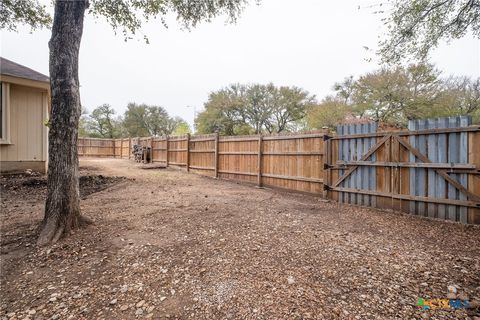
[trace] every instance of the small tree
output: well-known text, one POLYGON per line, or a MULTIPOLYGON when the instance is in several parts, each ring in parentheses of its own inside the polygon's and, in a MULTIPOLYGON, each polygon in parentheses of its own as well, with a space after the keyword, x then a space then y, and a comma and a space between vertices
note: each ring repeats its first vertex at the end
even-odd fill
MULTIPOLYGON (((81 108, 79 91, 78 62, 80 44, 82 37, 84 16, 86 11, 94 16, 103 16, 114 29, 122 31, 125 37, 138 31, 145 19, 159 17, 165 25, 165 16, 170 12, 176 14, 179 21, 186 27, 193 27, 202 21, 208 21, 221 14, 227 14, 230 20, 234 22, 248 0, 204 0, 200 1, 182 0, 83 0, 69 1, 57 0, 54 4, 54 14, 51 39, 49 43, 50 53, 50 76, 52 97, 49 138, 48 187, 44 219, 38 241, 39 246, 55 242, 62 236, 89 221, 80 215, 79 194, 79 169, 77 148, 78 130, 81 108)), ((27 24, 33 28, 49 26, 51 19, 44 6, 40 5, 37 0, 9 0, 2 2, 0 13, 0 27, 10 30, 15 30, 17 24, 27 24)))

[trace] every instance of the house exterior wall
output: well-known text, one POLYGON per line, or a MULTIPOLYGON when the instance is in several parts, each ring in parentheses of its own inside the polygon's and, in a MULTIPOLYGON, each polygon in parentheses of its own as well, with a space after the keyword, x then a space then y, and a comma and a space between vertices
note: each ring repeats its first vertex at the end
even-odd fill
POLYGON ((31 87, 10 83, 6 83, 4 93, 7 93, 4 98, 7 103, 6 109, 7 111, 8 133, 5 141, 2 141, 0 145, 0 173, 8 173, 21 172, 29 169, 44 173, 46 172, 46 167, 48 144, 48 136, 47 128, 44 124, 47 119, 48 111, 48 91, 44 89, 31 87))

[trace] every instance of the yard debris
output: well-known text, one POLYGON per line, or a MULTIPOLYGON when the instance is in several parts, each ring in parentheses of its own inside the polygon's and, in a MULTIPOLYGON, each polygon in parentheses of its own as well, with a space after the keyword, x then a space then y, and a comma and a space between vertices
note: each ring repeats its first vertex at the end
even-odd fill
POLYGON ((213 180, 171 169, 159 171, 143 171, 127 160, 91 159, 82 162, 82 175, 98 177, 87 181, 106 182, 114 176, 126 176, 92 191, 81 202, 82 212, 97 221, 93 226, 80 230, 47 249, 35 247, 36 227, 42 218, 45 184, 39 183, 44 177, 25 177, 1 181, 1 265, 0 318, 85 319, 349 319, 473 319, 480 316, 477 309, 439 310, 424 311, 415 304, 420 299, 468 298, 472 306, 480 305, 480 229, 331 202, 322 202, 311 196, 260 189, 220 180, 213 180), (24 179, 36 178, 38 182, 23 184, 24 179))

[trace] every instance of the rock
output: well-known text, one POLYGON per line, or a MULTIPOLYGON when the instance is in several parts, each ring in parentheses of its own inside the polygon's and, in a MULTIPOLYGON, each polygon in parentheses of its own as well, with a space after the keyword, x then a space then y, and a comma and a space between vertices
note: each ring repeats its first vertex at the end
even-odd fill
POLYGON ((423 282, 419 285, 426 287, 428 286, 428 283, 424 282, 423 282))
POLYGON ((145 303, 145 300, 140 300, 142 301, 137 302, 136 306, 137 308, 141 308, 145 303))
POLYGON ((451 285, 450 284, 447 288, 447 291, 453 293, 457 293, 457 288, 455 286, 451 285))
POLYGON ((148 307, 147 311, 146 309, 147 313, 152 313, 155 307, 153 306, 149 306, 151 307, 148 307))
POLYGON ((128 285, 123 285, 120 290, 122 293, 126 293, 128 290, 128 285))
POLYGON ((153 313, 150 313, 146 315, 146 318, 152 318, 153 317, 153 313))
POLYGON ((161 299, 160 300, 161 302, 165 300, 166 298, 167 297, 163 296, 159 298, 161 299))
POLYGON ((143 314, 143 309, 142 308, 138 308, 135 312, 135 316, 136 314, 138 316, 143 314))
POLYGON ((334 288, 332 291, 332 293, 337 295, 341 293, 341 290, 334 288))
POLYGON ((290 284, 290 285, 295 283, 295 280, 293 276, 289 276, 287 279, 287 283, 290 284))
POLYGON ((55 297, 53 297, 49 299, 50 303, 51 301, 52 303, 57 301, 57 298, 55 297))
POLYGON ((115 305, 117 303, 117 299, 114 299, 110 301, 109 304, 111 305, 115 305))
POLYGON ((129 309, 129 306, 127 305, 122 305, 120 308, 121 311, 125 311, 129 309))

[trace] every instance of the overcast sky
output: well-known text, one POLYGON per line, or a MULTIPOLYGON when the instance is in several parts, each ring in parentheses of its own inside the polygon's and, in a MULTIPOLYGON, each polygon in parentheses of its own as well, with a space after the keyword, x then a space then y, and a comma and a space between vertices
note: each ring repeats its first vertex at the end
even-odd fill
MULTIPOLYGON (((145 44, 140 34, 136 39, 125 42, 121 35, 115 35, 109 25, 90 16, 86 17, 80 56, 81 103, 90 111, 98 105, 109 102, 121 115, 125 110, 128 102, 145 103, 164 106, 171 115, 179 116, 193 123, 193 105, 199 112, 210 93, 231 83, 263 83, 272 82, 277 85, 298 85, 320 98, 330 93, 333 83, 351 75, 357 76, 379 67, 373 53, 382 30, 381 16, 372 13, 377 9, 371 5, 379 2, 352 0, 333 1, 307 0, 263 0, 259 6, 253 4, 248 7, 235 25, 225 25, 225 18, 220 18, 209 24, 204 23, 190 32, 181 29, 174 19, 169 19, 169 29, 164 29, 159 22, 152 22, 145 26, 142 32, 150 38, 150 44, 145 44)), ((37 31, 31 34, 27 28, 20 28, 18 33, 1 32, 1 56, 48 74, 48 42, 50 35, 49 30, 37 31)), ((468 36, 460 40, 442 46, 433 53, 432 60, 445 75, 453 74, 480 77, 480 42, 468 36)))

